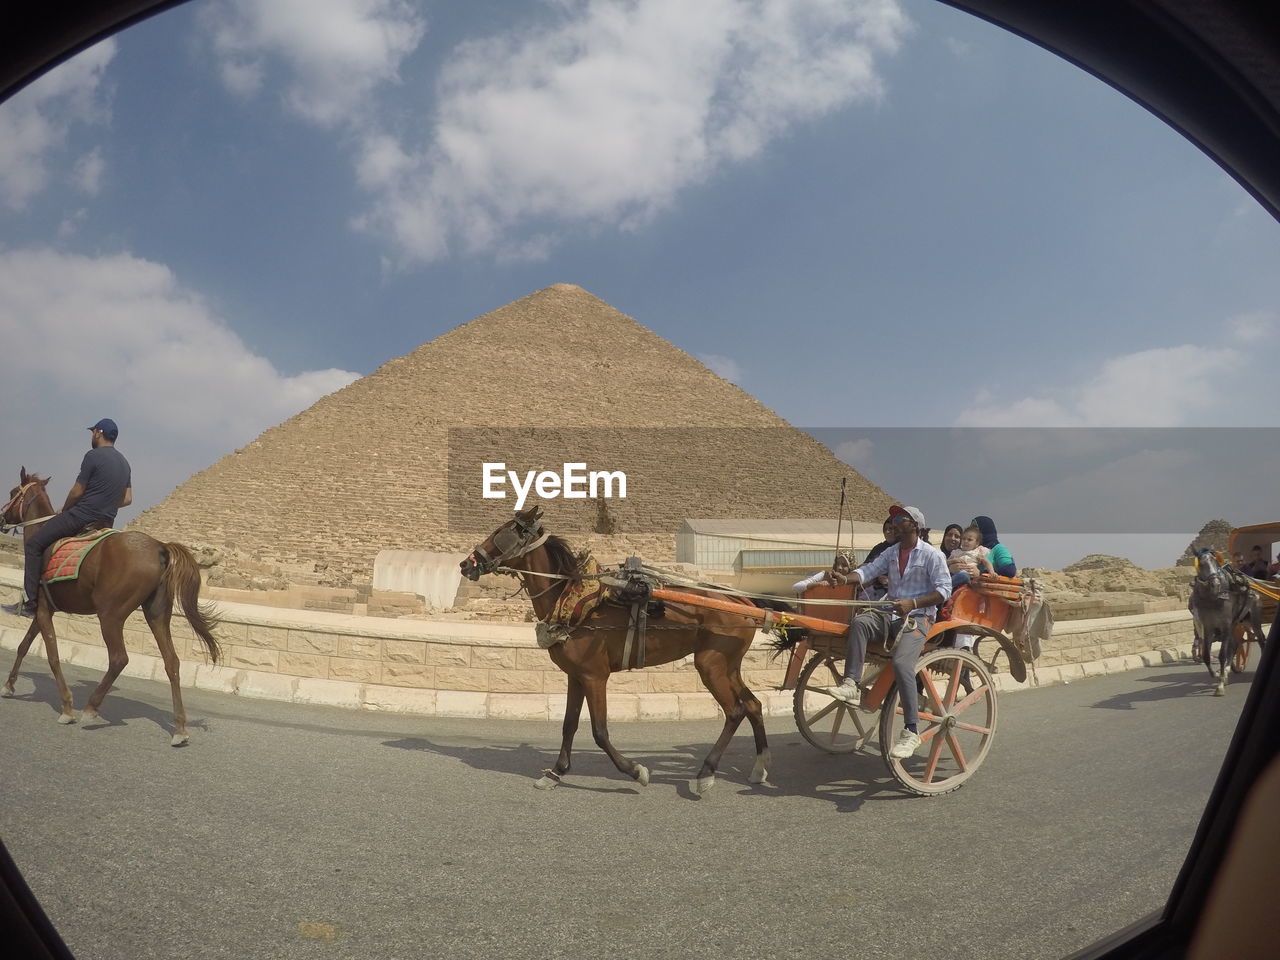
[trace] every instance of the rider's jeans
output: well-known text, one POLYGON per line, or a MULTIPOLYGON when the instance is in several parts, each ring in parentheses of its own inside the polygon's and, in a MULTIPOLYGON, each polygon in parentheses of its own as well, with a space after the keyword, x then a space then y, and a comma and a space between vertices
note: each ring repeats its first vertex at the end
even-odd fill
POLYGON ((37 526, 34 532, 25 540, 24 599, 36 600, 43 562, 43 552, 57 540, 76 534, 87 524, 86 518, 70 513, 61 513, 37 526))
MULTIPOLYGON (((916 665, 933 619, 922 614, 912 614, 918 629, 905 629, 892 652, 892 662, 904 715, 904 724, 914 727, 918 722, 918 692, 916 684, 916 665)), ((895 612, 891 614, 879 608, 864 611, 856 616, 849 628, 845 677, 860 681, 868 646, 875 639, 885 643, 898 631, 903 619, 895 612)))

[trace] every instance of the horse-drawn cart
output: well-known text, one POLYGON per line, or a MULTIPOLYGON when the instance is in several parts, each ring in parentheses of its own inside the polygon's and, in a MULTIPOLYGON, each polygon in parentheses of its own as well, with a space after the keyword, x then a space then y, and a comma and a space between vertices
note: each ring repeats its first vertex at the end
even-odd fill
MULTIPOLYGON (((1275 624, 1280 606, 1280 582, 1267 582, 1250 578, 1249 586, 1258 600, 1259 623, 1253 625, 1253 630, 1247 630, 1241 625, 1235 629, 1236 644, 1232 658, 1232 667, 1238 674, 1246 668, 1250 657, 1254 638, 1262 634, 1262 625, 1268 623, 1275 624)), ((1228 541, 1228 551, 1229 555, 1251 553, 1255 546, 1260 546, 1267 557, 1271 557, 1273 544, 1280 541, 1280 522, 1245 526, 1233 530, 1228 541)))
MULTIPOLYGON (((1039 654, 1039 636, 1047 632, 1048 610, 1018 579, 992 577, 956 591, 931 629, 916 668, 922 750, 903 760, 889 756, 903 718, 889 650, 877 646, 868 651, 862 704, 854 707, 834 698, 829 691, 843 676, 845 637, 812 631, 794 647, 785 685, 794 688, 793 711, 800 734, 812 745, 830 753, 848 753, 874 742, 893 777, 907 790, 922 795, 939 795, 955 790, 977 770, 989 751, 998 723, 997 693, 994 680, 1000 653, 1006 654, 1008 672, 1020 682, 1025 681, 1027 667, 1039 654), (973 652, 941 645, 952 631, 995 640, 990 660, 973 652)), ((812 588, 805 596, 804 612, 819 608, 815 601, 851 599, 852 586, 812 588)), ((849 607, 832 608, 843 611, 846 622, 853 609, 849 607)))
POLYGON ((861 706, 851 706, 832 696, 829 689, 841 682, 848 624, 856 607, 852 602, 854 585, 812 587, 804 596, 800 615, 781 614, 749 605, 749 601, 692 596, 673 589, 654 590, 654 596, 673 601, 731 609, 771 627, 799 633, 779 646, 792 652, 783 689, 794 689, 793 708, 798 731, 811 745, 833 754, 848 753, 874 743, 897 782, 918 795, 938 795, 954 791, 978 769, 990 749, 999 719, 994 677, 1001 652, 1006 655, 1008 672, 1023 683, 1028 665, 1039 655, 1039 639, 1047 629, 1048 610, 1020 579, 985 576, 971 586, 958 589, 932 627, 917 666, 921 750, 906 759, 891 758, 890 751, 903 719, 896 682, 890 663, 891 650, 877 644, 868 651, 861 706), (994 639, 996 647, 989 661, 970 651, 940 645, 952 631, 994 639))

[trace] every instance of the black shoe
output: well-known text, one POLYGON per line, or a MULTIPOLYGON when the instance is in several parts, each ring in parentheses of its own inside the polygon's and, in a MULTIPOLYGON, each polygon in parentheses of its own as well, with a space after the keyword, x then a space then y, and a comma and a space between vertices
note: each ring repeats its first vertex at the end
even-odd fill
POLYGON ((35 614, 37 606, 36 602, 32 601, 20 601, 13 604, 0 606, 0 610, 11 615, 28 618, 33 618, 35 614))

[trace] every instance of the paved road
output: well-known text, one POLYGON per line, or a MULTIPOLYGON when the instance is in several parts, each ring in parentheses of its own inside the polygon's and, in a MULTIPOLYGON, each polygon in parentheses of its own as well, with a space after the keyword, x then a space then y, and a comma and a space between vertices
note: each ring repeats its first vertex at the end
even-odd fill
MULTIPOLYGON (((614 743, 655 770, 643 791, 617 775, 583 729, 572 779, 554 792, 532 790, 532 777, 555 757, 558 724, 414 718, 275 704, 194 690, 185 692, 193 739, 187 748, 169 748, 167 687, 124 679, 103 707, 111 725, 83 728, 57 726, 54 690, 43 660, 31 659, 13 699, 1 701, 0 833, 56 925, 80 960, 172 958, 707 957, 1056 958, 1161 907, 1192 837, 1247 691, 1248 672, 1222 700, 1209 696, 1203 667, 1171 665, 1001 696, 1000 733, 981 771, 958 792, 935 800, 907 797, 890 780, 878 756, 829 757, 802 742, 788 718, 772 718, 773 787, 749 787, 750 739, 741 735, 731 747, 714 793, 699 800, 686 784, 719 728, 715 721, 614 725, 614 743)), ((72 667, 68 674, 79 706, 99 677, 72 667)), ((0 669, 7 673, 13 654, 2 651, 0 669)))

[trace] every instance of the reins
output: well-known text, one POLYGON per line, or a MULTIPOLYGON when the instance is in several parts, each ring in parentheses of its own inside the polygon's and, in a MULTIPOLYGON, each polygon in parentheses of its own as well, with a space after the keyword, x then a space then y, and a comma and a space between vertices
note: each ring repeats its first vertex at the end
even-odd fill
MULTIPOLYGON (((733 597, 794 602, 796 598, 739 590, 683 577, 676 572, 641 564, 638 571, 670 585, 689 587, 733 597)), ((805 599, 803 603, 822 605, 848 607, 883 607, 893 602, 884 600, 862 601, 831 599, 805 599)), ((579 578, 566 575, 528 571, 499 565, 493 572, 508 575, 519 575, 524 574, 554 580, 572 581, 579 578)), ((620 568, 606 568, 601 570, 601 577, 619 572, 620 568)))
POLYGON ((21 486, 17 492, 0 511, 0 532, 6 533, 45 522, 53 518, 56 514, 11 523, 4 520, 16 502, 18 506, 18 515, 21 516, 21 511, 26 507, 25 498, 28 491, 33 487, 38 485, 38 481, 32 480, 21 486))

